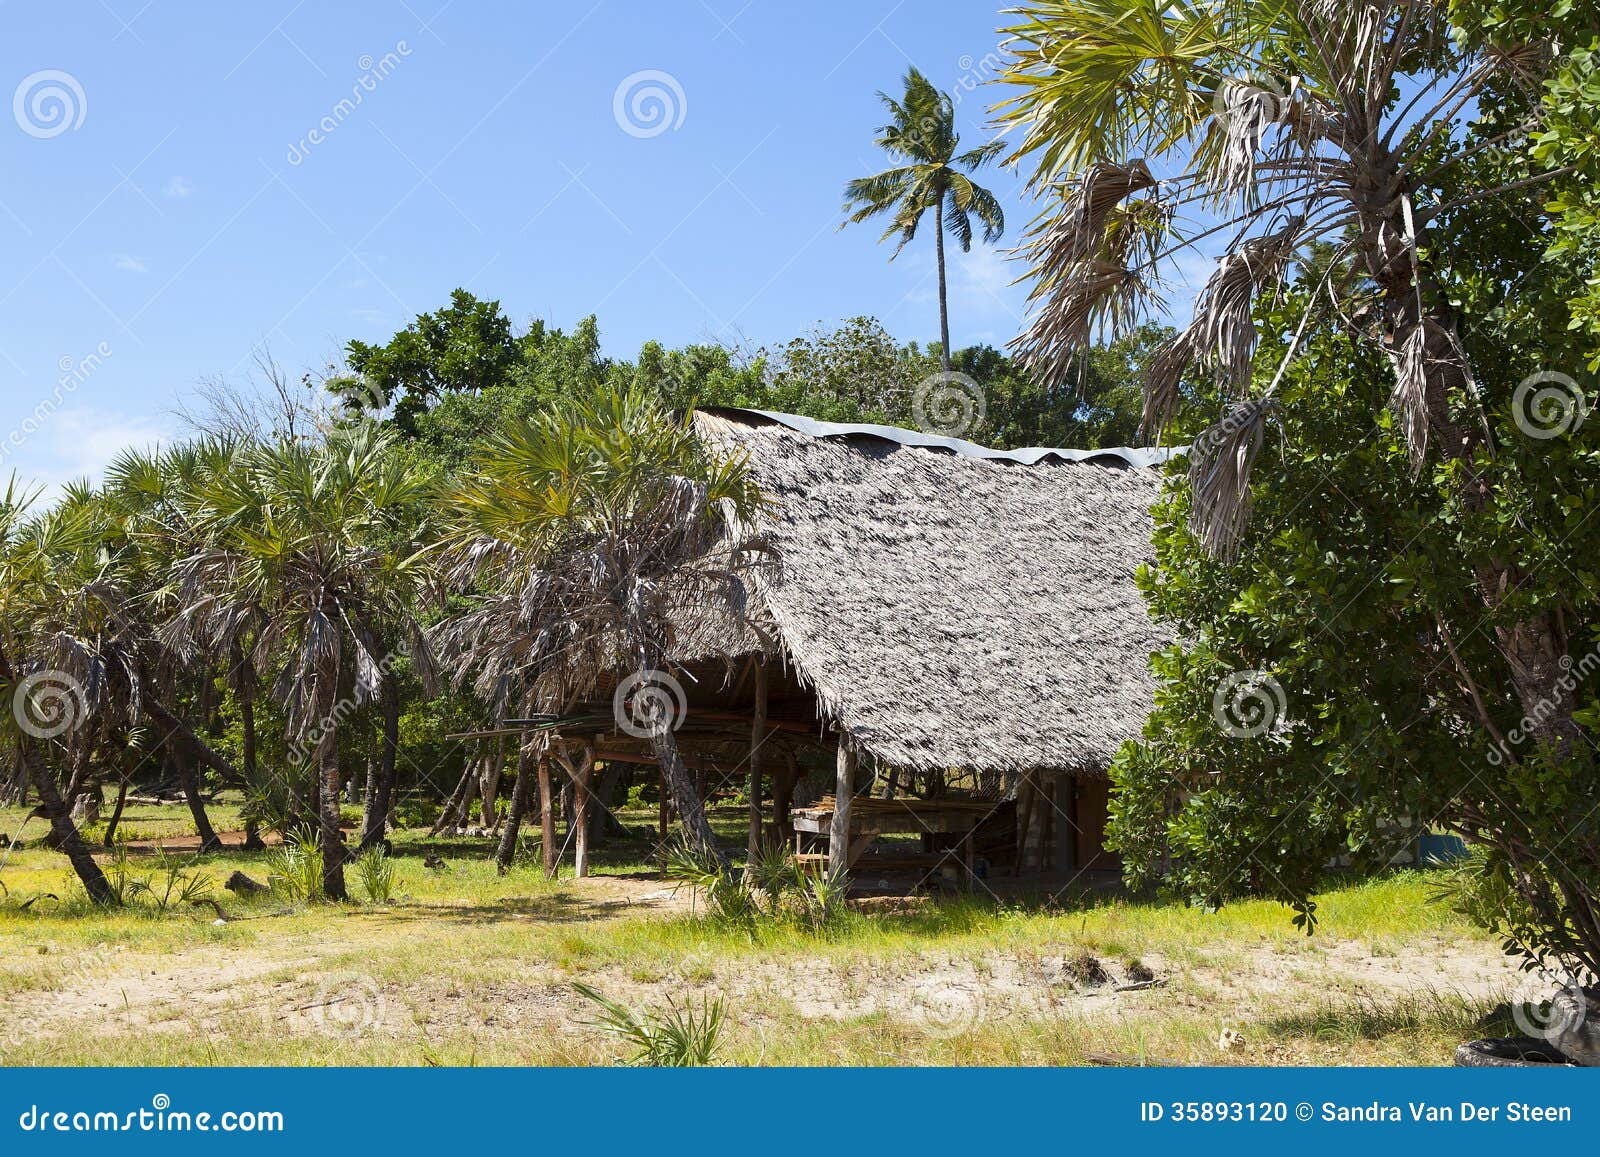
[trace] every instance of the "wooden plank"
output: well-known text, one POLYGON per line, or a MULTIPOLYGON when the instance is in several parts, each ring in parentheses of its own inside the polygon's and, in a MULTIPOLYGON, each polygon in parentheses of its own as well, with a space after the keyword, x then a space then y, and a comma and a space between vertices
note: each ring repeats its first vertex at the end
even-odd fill
POLYGON ((557 859, 558 851, 554 813, 554 797, 549 752, 540 753, 537 766, 541 808, 541 832, 543 869, 546 880, 555 880, 557 873, 557 859))
POLYGON ((575 876, 579 878, 587 877, 589 864, 589 843, 591 800, 591 782, 595 761, 595 749, 593 745, 587 744, 583 747, 574 783, 575 824, 575 876))
POLYGON ((754 711, 752 715, 750 749, 749 753, 747 863, 754 865, 759 856, 762 834, 761 826, 762 748, 767 740, 768 674, 766 663, 758 656, 754 661, 754 711))
POLYGON ((841 735, 838 750, 836 769, 836 789, 829 842, 829 875, 836 880, 843 882, 848 875, 851 814, 855 786, 856 754, 853 745, 847 736, 841 735))

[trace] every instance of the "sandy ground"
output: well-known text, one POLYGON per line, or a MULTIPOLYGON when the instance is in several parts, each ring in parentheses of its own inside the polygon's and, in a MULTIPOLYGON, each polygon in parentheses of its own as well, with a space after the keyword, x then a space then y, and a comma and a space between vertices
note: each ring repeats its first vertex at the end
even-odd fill
MULTIPOLYGON (((52 990, 21 992, 0 1000, 0 1043, 47 1039, 66 1033, 234 1031, 409 1038, 463 1031, 490 1037, 578 1025, 595 1011, 571 989, 576 977, 627 1003, 659 1003, 667 997, 723 996, 746 1024, 776 1023, 778 1013, 811 1021, 838 1021, 880 1013, 911 1020, 930 1033, 957 1035, 982 1020, 1068 1016, 1111 1018, 1201 1010, 1245 1022, 1264 1005, 1311 1008, 1332 997, 1382 999, 1409 992, 1437 992, 1479 999, 1503 996, 1518 983, 1514 965, 1487 945, 1438 941, 1415 945, 1404 955, 1374 956, 1358 941, 1330 940, 1292 952, 1270 944, 1226 947, 1211 957, 1198 949, 1181 963, 1145 956, 1153 984, 1113 960, 1102 961, 1106 976, 1085 980, 1064 955, 992 953, 975 959, 936 951, 875 957, 698 958, 650 962, 656 972, 602 965, 575 973, 554 965, 528 964, 523 975, 480 983, 458 981, 443 957, 440 968, 403 983, 381 980, 346 961, 404 947, 405 932, 377 921, 354 919, 310 935, 256 936, 246 942, 201 944, 180 952, 152 952, 115 944, 63 954, 64 982, 52 990)), ((686 901, 656 881, 600 877, 585 883, 582 896, 585 918, 676 910, 686 901)), ((544 933, 539 916, 511 913, 502 920, 528 922, 530 935, 544 933)), ((465 940, 453 947, 456 959, 472 951, 465 940)))

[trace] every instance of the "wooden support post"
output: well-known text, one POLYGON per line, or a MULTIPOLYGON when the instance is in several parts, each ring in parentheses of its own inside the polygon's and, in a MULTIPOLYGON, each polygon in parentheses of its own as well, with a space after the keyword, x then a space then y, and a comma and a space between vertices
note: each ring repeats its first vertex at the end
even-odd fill
POLYGON ((588 876, 591 797, 591 782, 594 765, 594 746, 586 744, 582 750, 575 781, 575 877, 582 878, 588 876))
POLYGON ((543 868, 546 880, 554 880, 557 876, 557 858, 559 850, 557 842, 550 755, 547 751, 540 754, 537 767, 541 809, 541 833, 543 868))
POLYGON ((748 799, 749 806, 747 850, 747 865, 753 865, 760 855, 762 838, 761 803, 762 781, 762 749, 767 739, 768 673, 764 660, 759 657, 755 660, 754 677, 754 703, 749 760, 748 799))
POLYGON ((794 788, 799 776, 797 759, 792 751, 786 749, 783 753, 783 767, 775 777, 773 796, 773 829, 776 842, 783 845, 790 842, 796 837, 790 817, 794 788))
POLYGON ((829 831, 829 874, 831 878, 842 883, 848 874, 850 845, 850 816, 855 787, 856 753, 848 737, 841 734, 838 746, 835 803, 829 831))
POLYGON ((659 763, 656 763, 658 777, 659 799, 659 837, 658 858, 664 871, 667 863, 668 851, 669 804, 670 792, 666 781, 665 772, 660 769, 659 763))

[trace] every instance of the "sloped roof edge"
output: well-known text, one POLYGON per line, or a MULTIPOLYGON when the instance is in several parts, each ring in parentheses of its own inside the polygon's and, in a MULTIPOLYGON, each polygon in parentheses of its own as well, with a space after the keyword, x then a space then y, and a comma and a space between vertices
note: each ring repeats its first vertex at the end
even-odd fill
POLYGON ((745 421, 757 418, 817 439, 879 438, 902 446, 944 451, 975 459, 1010 462, 1031 466, 1047 461, 1068 462, 1087 462, 1143 468, 1162 464, 1185 452, 1188 447, 1115 447, 1095 449, 1028 447, 1010 451, 996 450, 965 440, 898 427, 868 423, 839 423, 823 421, 800 415, 741 407, 701 406, 701 411, 721 417, 745 421))

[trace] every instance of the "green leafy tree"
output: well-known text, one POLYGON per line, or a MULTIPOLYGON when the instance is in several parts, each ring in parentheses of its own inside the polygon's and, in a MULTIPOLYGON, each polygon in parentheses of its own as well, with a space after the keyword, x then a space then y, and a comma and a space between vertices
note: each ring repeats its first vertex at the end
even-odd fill
POLYGON ((875 143, 901 164, 873 175, 852 180, 846 185, 844 209, 851 224, 886 215, 892 219, 880 240, 899 235, 895 256, 913 239, 928 209, 934 212, 942 361, 944 370, 950 370, 951 346, 948 313, 944 238, 947 231, 966 253, 972 247, 974 216, 982 227, 984 242, 994 243, 1004 232, 1004 212, 992 192, 976 184, 969 176, 1004 151, 997 140, 960 153, 953 98, 937 88, 914 66, 905 75, 903 96, 898 100, 880 92, 879 96, 891 121, 879 129, 875 143))
MULTIPOLYGON (((1568 672, 1588 650, 1593 613, 1588 588, 1551 580, 1561 543, 1593 501, 1583 453, 1550 453, 1542 432, 1530 429, 1518 379, 1568 357, 1560 285, 1574 270, 1541 262, 1540 196, 1564 174, 1527 153, 1505 157, 1508 129, 1531 111, 1539 82, 1573 45, 1561 20, 1547 20, 1533 43, 1490 23, 1452 25, 1450 7, 1422 0, 1189 3, 1154 0, 1051 0, 1026 6, 1011 29, 1013 60, 1004 78, 1018 92, 1002 110, 1040 192, 1054 199, 1029 236, 1037 312, 1019 347, 1025 365, 1050 379, 1099 327, 1126 327, 1157 299, 1162 269, 1206 237, 1232 237, 1186 328, 1152 359, 1146 386, 1147 428, 1165 428, 1195 364, 1214 377, 1228 403, 1217 426, 1195 433, 1183 503, 1186 532, 1217 567, 1234 566, 1238 550, 1276 548, 1285 528, 1250 515, 1253 465, 1268 453, 1267 421, 1297 429, 1284 390, 1301 371, 1323 307, 1360 332, 1362 356, 1381 355, 1388 390, 1352 389, 1352 372, 1309 379, 1327 392, 1308 411, 1386 400, 1354 415, 1402 438, 1409 469, 1432 487, 1434 551, 1416 555, 1398 539, 1404 574, 1364 553, 1332 553, 1324 565, 1356 569, 1351 599, 1418 583, 1435 620, 1427 650, 1462 686, 1475 735, 1520 735, 1502 755, 1537 791, 1455 799, 1448 819, 1493 846, 1537 918, 1541 941, 1524 945, 1592 968, 1600 955, 1600 928, 1593 911, 1595 829, 1566 803, 1593 791, 1592 743, 1568 672), (1266 359, 1257 355, 1257 323, 1302 270, 1297 317, 1272 319, 1281 342, 1266 359), (1498 225, 1523 235, 1517 253, 1483 231, 1498 225), (1528 808, 1532 799, 1564 800, 1556 810, 1528 808)), ((1361 730, 1362 714, 1343 700, 1330 704, 1318 679, 1289 717, 1327 745, 1332 728, 1361 730)), ((1236 598, 1305 573, 1303 558, 1257 553, 1254 585, 1231 571, 1236 598)), ((1414 667, 1412 695, 1374 701, 1366 715, 1369 733, 1405 725, 1404 710, 1430 682, 1414 667)), ((1168 554, 1159 580, 1176 596, 1210 570, 1168 554)), ((1166 606, 1173 621, 1205 627, 1216 607, 1166 606)), ((1282 876, 1286 843, 1267 841, 1254 862, 1282 876)), ((1292 642, 1313 651, 1318 620, 1301 618, 1292 642)), ((1385 773, 1400 780, 1418 772, 1394 762, 1385 773)), ((1268 608, 1246 600, 1237 611, 1259 618, 1268 608)), ((1395 799, 1356 794, 1349 807, 1395 799)), ((1313 508, 1321 518, 1341 518, 1338 506, 1313 508)))

